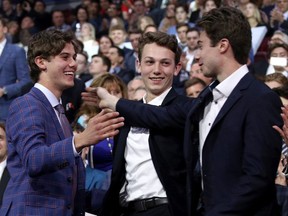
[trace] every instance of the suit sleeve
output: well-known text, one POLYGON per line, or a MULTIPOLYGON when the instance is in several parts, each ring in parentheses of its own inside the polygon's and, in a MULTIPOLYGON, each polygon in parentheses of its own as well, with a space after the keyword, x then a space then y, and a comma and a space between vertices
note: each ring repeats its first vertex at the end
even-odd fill
POLYGON ((19 157, 28 173, 31 177, 34 177, 59 170, 75 164, 75 158, 73 152, 72 141, 72 137, 60 140, 56 130, 61 130, 54 123, 50 115, 47 111, 42 103, 36 100, 27 100, 22 97, 14 100, 9 111, 9 116, 7 120, 7 134, 10 151, 14 153, 9 157, 19 157))
POLYGON ((174 128, 184 128, 186 118, 190 108, 194 102, 194 100, 187 100, 184 102, 177 102, 167 106, 163 107, 144 104, 138 101, 133 101, 124 99, 120 99, 116 106, 116 110, 125 118, 125 122, 131 126, 157 129, 174 128))
POLYGON ((7 91, 7 97, 8 99, 13 98, 22 94, 22 90, 27 84, 31 83, 31 79, 30 79, 28 63, 26 58, 26 54, 24 49, 19 47, 15 47, 13 51, 13 55, 11 56, 9 61, 11 60, 12 62, 7 62, 11 68, 11 73, 14 73, 15 77, 17 81, 7 85, 5 85, 5 87, 7 91))
MULTIPOLYGON (((244 144, 243 152, 239 153, 239 157, 242 157, 242 174, 238 181, 234 183, 235 187, 232 194, 230 202, 218 204, 207 213, 207 216, 213 216, 228 215, 232 216, 241 215, 255 215, 250 211, 254 209, 258 210, 257 203, 261 202, 261 206, 268 199, 269 204, 275 197, 275 190, 274 183, 281 152, 282 140, 279 134, 271 127, 274 125, 281 127, 283 123, 280 115, 281 111, 281 103, 278 96, 272 92, 260 95, 255 103, 247 100, 247 105, 252 104, 248 110, 247 116, 243 125, 238 127, 244 127, 243 140, 244 144), (269 192, 270 196, 266 197, 269 192)), ((226 179, 225 181, 230 181, 226 179)))

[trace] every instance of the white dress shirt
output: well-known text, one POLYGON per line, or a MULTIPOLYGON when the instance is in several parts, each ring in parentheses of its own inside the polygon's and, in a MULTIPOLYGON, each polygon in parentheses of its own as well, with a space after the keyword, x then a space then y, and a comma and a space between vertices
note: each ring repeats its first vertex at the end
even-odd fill
MULTIPOLYGON (((126 178, 127 184, 126 188, 127 196, 126 200, 127 202, 135 200, 156 197, 167 197, 165 190, 159 179, 152 160, 149 145, 149 129, 143 128, 139 128, 131 127, 127 139, 127 143, 124 156, 126 161, 125 168, 126 166, 126 178)), ((147 104, 160 106, 171 88, 169 88, 159 96, 155 98, 147 104)), ((146 103, 145 99, 143 103, 146 103)))
MULTIPOLYGON (((60 121, 58 112, 55 108, 60 102, 61 104, 61 100, 59 101, 55 95, 47 88, 44 86, 38 83, 37 83, 33 86, 36 88, 40 90, 45 96, 53 108, 56 115, 61 126, 61 121, 60 121)), ((76 150, 74 142, 74 136, 72 140, 72 145, 75 158, 77 156, 79 156, 79 154, 76 150)))
POLYGON ((4 40, 0 42, 0 55, 1 57, 2 53, 7 41, 5 38, 4 40))
POLYGON ((5 160, 1 162, 0 165, 0 181, 1 181, 5 167, 7 166, 7 160, 5 160))
POLYGON ((200 150, 200 158, 201 168, 202 166, 202 153, 205 141, 214 122, 219 112, 223 106, 229 96, 233 90, 242 78, 248 73, 248 69, 246 65, 243 65, 237 70, 224 80, 215 87, 212 92, 213 94, 213 101, 211 102, 205 107, 204 112, 203 119, 199 122, 200 150))

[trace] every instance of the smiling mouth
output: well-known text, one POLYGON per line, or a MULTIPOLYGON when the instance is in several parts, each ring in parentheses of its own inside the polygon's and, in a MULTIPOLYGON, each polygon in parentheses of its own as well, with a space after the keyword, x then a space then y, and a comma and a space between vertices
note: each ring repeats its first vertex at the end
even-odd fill
POLYGON ((154 77, 156 78, 149 78, 150 80, 155 81, 160 81, 164 79, 165 78, 158 77, 154 77))
POLYGON ((74 72, 65 72, 64 74, 68 76, 74 76, 74 72))

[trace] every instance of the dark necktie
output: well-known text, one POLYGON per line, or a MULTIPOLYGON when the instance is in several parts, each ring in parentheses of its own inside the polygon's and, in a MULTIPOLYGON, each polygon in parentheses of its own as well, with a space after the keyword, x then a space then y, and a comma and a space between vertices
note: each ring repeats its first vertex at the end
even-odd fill
POLYGON ((64 109, 62 105, 63 104, 58 104, 55 108, 57 111, 59 115, 60 122, 64 133, 65 138, 71 137, 72 136, 71 132, 71 128, 69 123, 65 115, 64 109))
MULTIPOLYGON (((57 111, 59 115, 60 122, 64 133, 65 138, 71 137, 72 135, 71 128, 69 123, 65 115, 64 109, 61 103, 54 107, 57 111)), ((73 187, 72 194, 73 200, 74 201, 76 195, 77 189, 77 180, 78 176, 77 172, 77 167, 76 163, 73 167, 73 187)), ((74 202, 73 202, 72 207, 74 210, 74 202)))

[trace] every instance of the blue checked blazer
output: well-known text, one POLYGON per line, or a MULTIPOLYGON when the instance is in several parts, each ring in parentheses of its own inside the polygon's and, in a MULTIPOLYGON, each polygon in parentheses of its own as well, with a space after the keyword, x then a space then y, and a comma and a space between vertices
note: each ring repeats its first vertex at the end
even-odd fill
POLYGON ((2 207, 0 211, 1 216, 9 215, 13 216, 20 215, 45 215, 49 216, 54 215, 84 215, 85 193, 85 170, 81 158, 74 156, 72 144, 72 130, 70 138, 65 138, 61 126, 53 109, 46 97, 39 89, 32 88, 30 92, 25 95, 14 100, 11 105, 7 122, 8 154, 7 164, 11 177, 4 195, 2 207), (73 167, 77 166, 77 192, 75 202, 72 200, 73 167), (73 203, 75 203, 73 212, 73 203))

